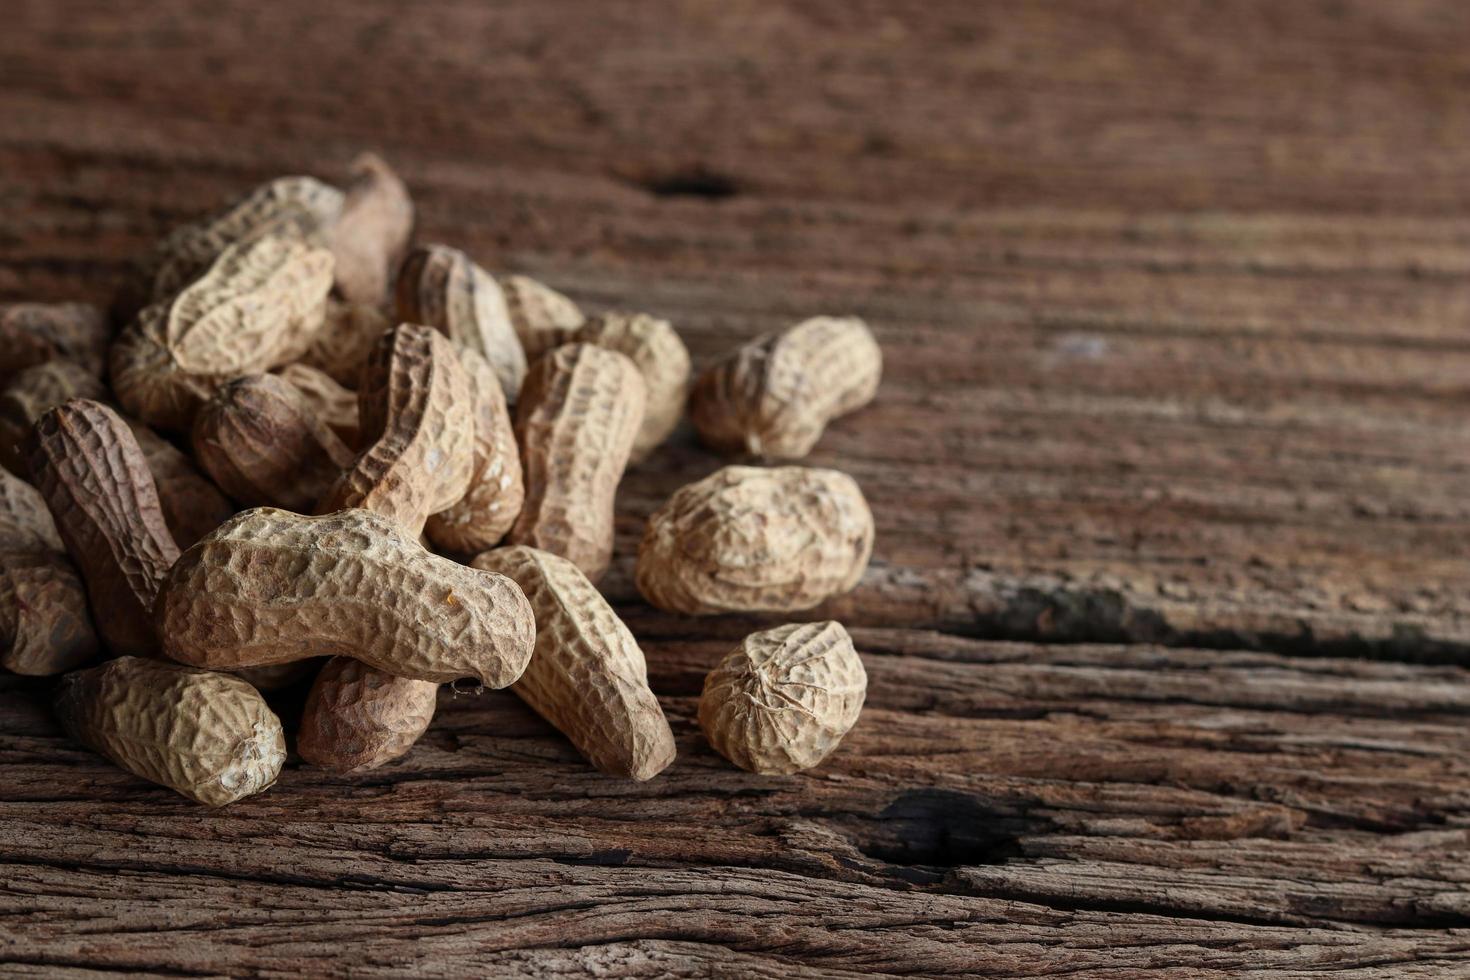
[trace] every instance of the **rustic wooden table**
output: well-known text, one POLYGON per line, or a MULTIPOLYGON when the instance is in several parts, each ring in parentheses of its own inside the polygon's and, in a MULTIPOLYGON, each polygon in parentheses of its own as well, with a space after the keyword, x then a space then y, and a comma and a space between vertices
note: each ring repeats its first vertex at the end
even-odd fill
POLYGON ((461 245, 492 269, 533 273, 591 306, 646 309, 674 320, 701 364, 744 338, 816 312, 858 312, 874 324, 888 367, 877 403, 831 428, 810 461, 850 471, 868 493, 879 527, 875 561, 858 591, 813 613, 850 624, 872 679, 862 722, 824 767, 778 779, 737 772, 707 748, 691 719, 704 671, 757 621, 657 616, 635 598, 628 571, 644 517, 673 489, 719 465, 687 433, 627 477, 619 499, 619 557, 606 587, 643 642, 681 754, 663 776, 641 785, 600 776, 509 694, 450 698, 428 736, 401 763, 355 777, 290 766, 272 791, 214 814, 119 771, 61 737, 44 707, 47 683, 0 678, 0 973, 51 967, 147 972, 845 976, 860 972, 1097 978, 1237 975, 1470 976, 1470 432, 1470 8, 1459 2, 1180 3, 504 2, 12 1, 0 29, 0 298, 105 299, 128 257, 163 230, 274 174, 308 171, 338 180, 359 148, 377 148, 405 174, 420 208, 421 238, 461 245))

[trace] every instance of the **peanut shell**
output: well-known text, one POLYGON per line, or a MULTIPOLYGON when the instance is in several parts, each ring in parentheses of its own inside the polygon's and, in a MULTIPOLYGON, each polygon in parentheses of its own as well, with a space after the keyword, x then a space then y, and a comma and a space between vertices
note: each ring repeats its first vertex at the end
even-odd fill
POLYGON ((808 454, 830 420, 862 406, 874 397, 881 377, 882 355, 867 326, 858 318, 816 317, 749 343, 701 375, 690 396, 690 418, 705 443, 718 452, 750 454, 771 459, 798 459, 808 454))
POLYGON ((358 400, 355 392, 343 386, 322 370, 299 362, 284 367, 273 373, 294 386, 314 414, 331 429, 347 447, 358 448, 360 437, 360 426, 358 400))
POLYGON ((395 172, 378 156, 368 153, 358 157, 351 166, 352 176, 338 219, 327 229, 326 239, 335 259, 335 292, 349 303, 380 306, 387 300, 393 276, 406 248, 414 225, 414 210, 406 188, 395 172))
POLYGON ((570 561, 532 547, 510 547, 487 552, 474 559, 474 567, 505 574, 522 587, 534 611, 537 632, 535 652, 527 669, 511 689, 566 736, 589 761, 602 772, 646 781, 672 763, 676 750, 671 729, 648 683, 645 657, 630 631, 584 574, 570 561))
POLYGON ((607 313, 591 318, 574 336, 574 341, 588 343, 624 354, 632 360, 642 374, 647 390, 646 403, 642 421, 632 450, 631 461, 635 463, 644 459, 673 432, 683 414, 689 382, 690 362, 688 351, 669 322, 645 314, 607 313))
POLYGON ((97 401, 107 401, 109 393, 102 381, 78 363, 63 359, 54 359, 33 366, 13 374, 0 391, 0 463, 12 472, 23 477, 27 475, 24 445, 33 423, 41 414, 71 398, 82 398, 97 401))
POLYGON ((358 771, 372 769, 403 756, 426 730, 434 717, 439 684, 396 677, 346 657, 335 657, 323 667, 309 693, 297 742, 298 751, 305 762, 337 771, 358 771))
POLYGON ((847 631, 837 622, 791 624, 751 634, 708 674, 699 703, 698 721, 711 745, 739 767, 761 774, 787 774, 816 766, 830 754, 856 722, 864 702, 867 677, 847 631))
POLYGON ((382 334, 394 326, 378 307, 359 304, 348 304, 329 296, 325 309, 325 315, 300 363, 323 372, 344 387, 351 389, 358 385, 363 365, 382 334))
POLYGON ((509 536, 510 543, 529 545, 569 559, 594 583, 605 571, 612 557, 614 498, 642 419, 646 388, 637 367, 624 355, 587 344, 568 344, 541 358, 530 372, 517 410, 516 427, 525 474, 526 500, 509 536))
POLYGON ((533 362, 549 350, 568 342, 585 321, 584 314, 570 298, 534 279, 521 275, 509 275, 499 280, 514 331, 520 340, 529 363, 533 362))
POLYGON ((265 790, 276 781, 287 752, 281 724, 255 689, 239 678, 138 657, 121 657, 95 668, 68 674, 62 681, 54 707, 62 726, 75 738, 135 775, 165 786, 207 806, 221 806, 265 790))
POLYGON ((100 375, 106 362, 106 352, 111 339, 111 331, 103 312, 94 305, 79 303, 0 303, 0 384, 21 370, 56 359, 68 359, 81 366, 95 378, 100 375))
POLYGON ((859 488, 849 476, 834 470, 798 467, 760 468, 732 465, 675 492, 649 519, 639 551, 635 574, 638 588, 648 601, 661 609, 693 615, 736 612, 804 610, 854 587, 861 578, 871 553, 874 532, 872 515, 859 488))

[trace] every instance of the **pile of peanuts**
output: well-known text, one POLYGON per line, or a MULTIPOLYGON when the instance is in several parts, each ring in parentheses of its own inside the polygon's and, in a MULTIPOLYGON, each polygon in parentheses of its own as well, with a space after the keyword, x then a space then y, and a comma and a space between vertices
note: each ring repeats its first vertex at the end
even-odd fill
MULTIPOLYGON (((829 421, 872 400, 881 374, 881 351, 860 319, 819 316, 747 343, 691 381, 690 355, 670 322, 638 312, 585 315, 573 300, 526 276, 492 276, 463 252, 442 244, 413 245, 414 208, 401 178, 369 154, 355 162, 345 191, 308 176, 273 179, 211 217, 174 230, 139 261, 109 311, 78 303, 0 305, 0 666, 25 675, 61 675, 54 708, 68 733, 125 769, 211 807, 226 804, 271 787, 288 755, 283 724, 260 693, 311 680, 295 743, 303 762, 337 771, 367 770, 403 756, 432 722, 441 683, 511 689, 603 773, 646 781, 673 762, 676 747, 637 640, 596 587, 612 559, 615 495, 626 467, 650 459, 686 414, 706 446, 742 460, 678 490, 649 517, 636 562, 636 587, 653 607, 685 615, 801 612, 856 586, 873 550, 873 518, 856 482, 836 470, 768 464, 807 456, 829 421)), ((831 621, 787 624, 749 635, 708 674, 697 715, 710 744, 736 765, 758 773, 791 773, 820 763, 858 720, 867 679, 846 629, 831 621)))

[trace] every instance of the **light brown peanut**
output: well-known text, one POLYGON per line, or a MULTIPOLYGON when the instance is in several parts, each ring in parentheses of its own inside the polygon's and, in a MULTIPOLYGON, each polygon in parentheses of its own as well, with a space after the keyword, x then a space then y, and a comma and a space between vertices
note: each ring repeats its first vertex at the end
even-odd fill
POLYGON ((529 374, 515 418, 527 490, 523 509, 509 536, 510 543, 529 545, 569 559, 594 583, 605 571, 612 557, 614 497, 641 423, 646 389, 637 367, 625 355, 586 344, 568 344, 542 357, 529 374))
POLYGON ((857 585, 871 555, 874 531, 872 515, 859 488, 849 476, 833 470, 799 467, 762 468, 730 466, 675 492, 649 519, 636 564, 636 583, 645 598, 660 609, 694 615, 733 612, 806 610, 857 585))
POLYGON ((396 285, 396 307, 398 320, 431 326, 443 332, 456 346, 477 351, 492 365, 508 401, 516 402, 527 367, 526 356, 512 324, 504 293, 497 281, 459 250, 441 245, 429 245, 414 249, 403 261, 396 285))
POLYGON ((118 398, 128 410, 150 424, 177 430, 187 430, 196 411, 221 383, 242 374, 262 372, 300 358, 322 321, 332 272, 331 252, 288 234, 267 233, 229 245, 202 276, 173 297, 146 307, 115 341, 110 356, 112 385, 118 398))
POLYGON ((572 335, 586 320, 581 310, 571 299, 534 279, 523 275, 509 275, 499 280, 507 306, 512 326, 521 343, 528 361, 533 362, 546 352, 571 340, 572 335))
POLYGON ((573 336, 573 341, 589 343, 627 355, 638 368, 645 382, 647 395, 643 419, 633 446, 631 461, 636 463, 644 459, 673 432, 683 414, 689 384, 690 362, 688 351, 669 322, 645 314, 607 313, 589 319, 573 336))
POLYGON ((222 386, 196 415, 192 431, 192 442, 196 459, 216 483, 243 507, 268 505, 308 514, 354 458, 352 453, 317 414, 293 385, 274 375, 259 374, 240 377, 222 386))
POLYGON ((474 567, 505 574, 520 585, 534 609, 537 634, 535 652, 527 669, 511 689, 564 734, 595 767, 606 773, 646 781, 670 765, 676 753, 673 735, 658 702, 648 685, 645 656, 629 630, 577 565, 555 555, 529 547, 510 547, 487 552, 474 559, 474 567))
POLYGON ((255 689, 239 678, 138 657, 121 657, 95 668, 70 673, 63 679, 54 705, 59 721, 72 736, 133 774, 168 787, 206 806, 221 806, 265 790, 276 781, 287 752, 281 724, 255 689))
POLYGON ((337 771, 361 771, 375 768, 404 755, 427 729, 435 712, 439 684, 396 677, 347 657, 335 657, 320 671, 308 696, 297 741, 297 750, 305 762, 337 771))
POLYGON ((97 401, 107 401, 109 391, 100 379, 77 363, 69 360, 57 359, 47 361, 25 369, 11 376, 0 391, 0 463, 12 472, 24 477, 28 474, 24 445, 33 424, 40 415, 70 398, 82 398, 97 401))
POLYGON ((329 296, 326 306, 325 315, 300 363, 321 371, 346 388, 355 389, 359 382, 362 367, 381 335, 394 325, 379 308, 360 304, 348 304, 329 296))
POLYGON ((289 662, 321 655, 346 655, 394 675, 443 683, 470 676, 492 689, 507 686, 519 677, 532 653, 535 631, 530 606, 520 589, 506 577, 478 571, 429 553, 388 518, 358 508, 312 518, 261 507, 235 516, 180 557, 169 573, 157 603, 156 616, 166 655, 182 663, 213 669, 233 669, 289 662))
POLYGON ((73 669, 96 657, 100 649, 89 614, 84 585, 66 552, 40 492, 13 474, 0 469, 0 666, 23 675, 50 675, 73 669))
POLYGON ((427 518, 426 533, 437 548, 463 553, 474 553, 494 546, 503 538, 519 515, 524 499, 524 482, 518 448, 505 399, 495 374, 481 355, 467 348, 458 352, 469 380, 475 409, 475 432, 473 474, 469 488, 459 502, 427 518))
POLYGON ((78 364, 95 377, 101 375, 111 334, 104 312, 95 306, 81 303, 0 303, 0 384, 21 370, 56 359, 68 359, 78 364))
POLYGON ((82 571, 97 628, 112 653, 148 656, 158 649, 150 615, 159 582, 180 553, 165 524, 151 472, 129 427, 114 411, 99 403, 76 398, 46 412, 37 420, 28 442, 29 467, 34 482, 44 498, 71 557, 82 571))
POLYGON ((690 418, 705 443, 720 453, 747 453, 772 459, 795 459, 808 455, 829 421, 866 404, 875 396, 881 374, 881 352, 865 324, 857 318, 816 317, 749 343, 701 375, 690 396, 690 418))
POLYGON ((338 218, 326 231, 326 240, 335 258, 335 293, 348 303, 380 306, 388 299, 392 278, 407 246, 414 225, 414 210, 406 188, 397 175, 381 158, 369 153, 358 157, 351 166, 352 177, 338 218))
POLYGON ((273 373, 295 387, 313 413, 332 430, 345 445, 354 449, 358 448, 360 439, 360 422, 357 396, 355 392, 341 385, 320 369, 298 362, 284 367, 273 373))
POLYGON ((864 702, 867 677, 848 632, 837 622, 791 624, 751 634, 707 675, 699 705, 699 723, 712 747, 741 768, 764 774, 787 774, 813 767, 825 759, 856 722, 864 702))

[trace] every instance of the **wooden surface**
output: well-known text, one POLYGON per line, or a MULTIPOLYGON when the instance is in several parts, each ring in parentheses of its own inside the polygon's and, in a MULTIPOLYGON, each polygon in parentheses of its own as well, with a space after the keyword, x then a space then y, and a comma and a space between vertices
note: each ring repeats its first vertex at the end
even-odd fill
MULTIPOLYGON (((646 785, 601 777, 509 694, 445 699, 435 727, 402 762, 362 776, 336 777, 293 764, 269 793, 213 814, 112 768, 60 737, 45 708, 46 682, 0 678, 0 973, 48 967, 152 972, 767 976, 903 975, 1396 977, 1470 975, 1470 431, 1470 7, 1452 0, 1183 3, 556 2, 114 3, 20 0, 0 31, 0 298, 105 299, 129 257, 166 228, 269 176, 296 171, 340 179, 358 149, 376 148, 404 173, 419 206, 421 238, 463 246, 490 268, 538 275, 589 306, 645 309, 674 320, 700 364, 750 335, 820 311, 868 317, 885 347, 886 379, 874 406, 833 426, 810 461, 854 474, 879 523, 875 560, 859 590, 813 613, 850 624, 871 676, 868 708, 839 753, 813 773, 776 779, 737 772, 706 747, 692 719, 704 671, 757 622, 659 616, 636 601, 628 569, 644 516, 675 488, 717 466, 686 432, 626 478, 619 500, 620 553, 605 586, 641 639, 680 745, 676 764, 646 785)), ((279 699, 289 723, 301 695, 279 699)))

